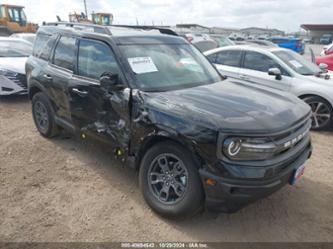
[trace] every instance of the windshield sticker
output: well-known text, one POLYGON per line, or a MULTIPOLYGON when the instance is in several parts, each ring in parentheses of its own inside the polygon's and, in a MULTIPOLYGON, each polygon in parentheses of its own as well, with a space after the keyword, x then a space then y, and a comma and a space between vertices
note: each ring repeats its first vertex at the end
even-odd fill
POLYGON ((157 72, 158 70, 155 65, 151 57, 136 57, 132 58, 128 58, 128 61, 134 73, 135 72, 137 74, 141 74, 148 73, 157 72))
POLYGON ((295 60, 290 60, 289 63, 291 64, 296 68, 301 68, 304 66, 297 61, 295 60))

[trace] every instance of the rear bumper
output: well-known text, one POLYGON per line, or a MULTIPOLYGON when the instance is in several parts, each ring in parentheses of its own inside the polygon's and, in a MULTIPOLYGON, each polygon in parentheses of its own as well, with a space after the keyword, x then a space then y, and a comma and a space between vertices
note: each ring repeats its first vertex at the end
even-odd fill
MULTIPOLYGON (((272 178, 266 179, 265 178, 258 180, 240 179, 233 179, 233 180, 218 176, 203 169, 199 170, 205 191, 206 197, 206 208, 213 211, 232 213, 237 211, 243 207, 257 200, 267 196, 275 192, 287 184, 290 183, 295 171, 301 166, 310 158, 312 151, 312 147, 310 143, 305 150, 291 163, 285 166, 283 171, 282 171, 277 175, 272 178), (211 179, 215 180, 215 185, 206 185, 206 179, 211 179)), ((262 167, 258 167, 258 170, 262 170, 262 167)), ((269 167, 274 169, 274 165, 269 167)), ((240 168, 240 175, 242 171, 240 168)), ((251 170, 253 170, 252 166, 251 170)))

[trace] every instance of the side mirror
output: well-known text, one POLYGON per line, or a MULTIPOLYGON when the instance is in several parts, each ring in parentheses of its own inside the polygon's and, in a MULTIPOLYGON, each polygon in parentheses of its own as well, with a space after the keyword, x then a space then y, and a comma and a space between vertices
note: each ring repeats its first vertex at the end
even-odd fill
POLYGON ((320 70, 324 73, 327 73, 328 71, 328 65, 324 63, 320 63, 319 66, 320 70))
POLYGON ((282 76, 281 72, 279 68, 270 68, 268 71, 268 75, 275 76, 276 80, 281 80, 282 78, 282 76))
POLYGON ((101 87, 102 87, 111 91, 115 91, 123 89, 123 85, 119 82, 119 78, 118 74, 116 74, 105 72, 107 73, 103 73, 100 78, 100 83, 101 87))

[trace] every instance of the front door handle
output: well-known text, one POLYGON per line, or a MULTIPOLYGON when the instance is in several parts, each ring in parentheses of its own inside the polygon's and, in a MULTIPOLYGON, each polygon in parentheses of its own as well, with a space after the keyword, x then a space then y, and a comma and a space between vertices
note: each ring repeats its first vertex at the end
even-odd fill
POLYGON ((72 91, 74 93, 80 96, 80 97, 84 97, 88 95, 88 91, 82 90, 76 89, 78 88, 73 88, 72 91))
POLYGON ((44 74, 43 77, 48 80, 52 80, 52 76, 48 74, 44 74))

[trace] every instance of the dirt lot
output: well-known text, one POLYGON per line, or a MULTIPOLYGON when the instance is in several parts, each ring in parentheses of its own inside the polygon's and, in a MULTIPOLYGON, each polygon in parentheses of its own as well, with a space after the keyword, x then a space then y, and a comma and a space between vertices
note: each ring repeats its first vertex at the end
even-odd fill
POLYGON ((333 241, 333 133, 313 133, 314 153, 304 176, 296 186, 287 186, 270 197, 251 205, 237 213, 232 215, 222 214, 217 215, 206 212, 190 220, 180 222, 168 221, 157 216, 146 205, 138 188, 137 173, 113 160, 110 151, 95 143, 63 138, 51 140, 44 139, 37 133, 31 117, 30 104, 26 98, 0 98, 0 241, 266 241, 333 241))

